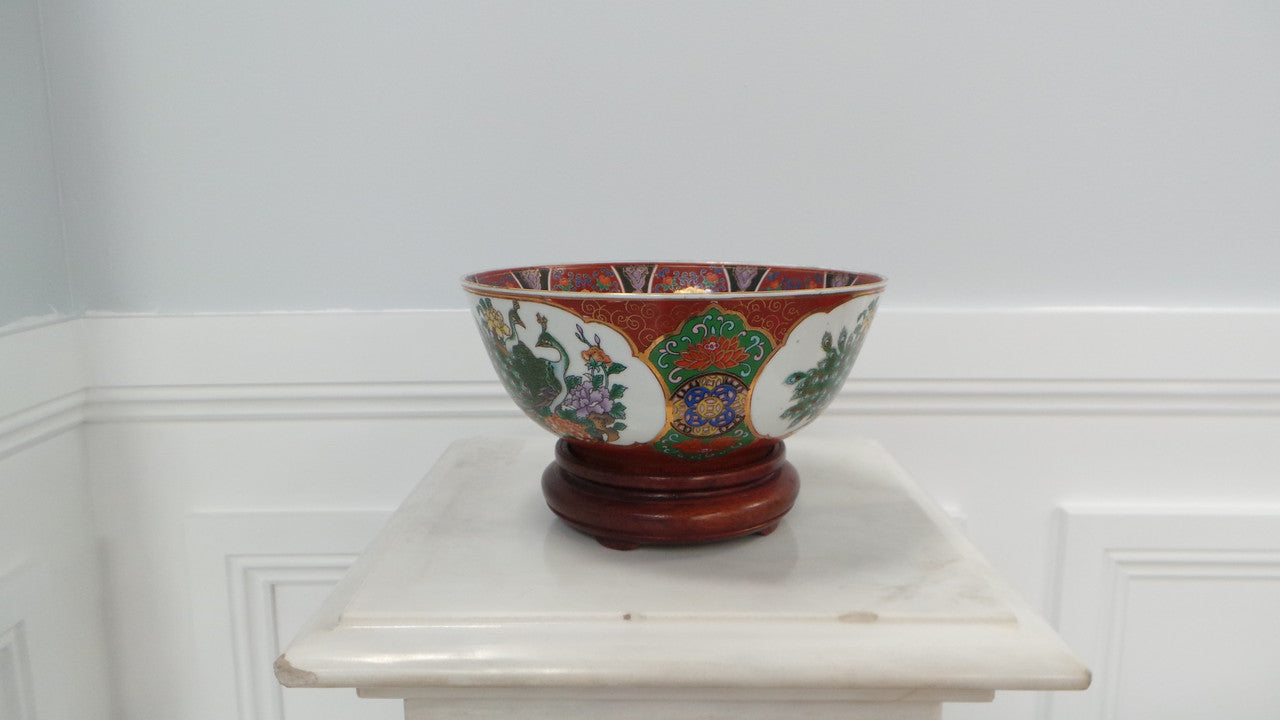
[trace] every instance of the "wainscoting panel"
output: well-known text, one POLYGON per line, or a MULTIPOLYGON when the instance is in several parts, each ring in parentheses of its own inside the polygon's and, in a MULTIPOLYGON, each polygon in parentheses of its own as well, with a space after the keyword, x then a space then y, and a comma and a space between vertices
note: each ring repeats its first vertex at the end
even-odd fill
POLYGON ((310 617, 389 517, 389 512, 303 512, 203 513, 190 516, 186 522, 188 563, 191 570, 191 605, 193 617, 216 661, 206 664, 206 686, 224 690, 203 692, 204 717, 236 717, 242 720, 324 720, 328 718, 367 717, 381 706, 391 706, 392 718, 403 713, 396 701, 365 703, 348 690, 326 690, 313 695, 303 690, 283 690, 275 680, 271 664, 310 617), (233 708, 224 699, 234 697, 233 708), (229 680, 234 690, 227 692, 229 680))
MULTIPOLYGON (((351 691, 278 690, 269 671, 274 657, 450 441, 480 435, 527 435, 553 441, 519 413, 496 381, 466 311, 275 314, 173 317, 86 317, 0 336, 0 570, 34 548, 54 549, 34 613, 0 619, 0 632, 21 625, 36 716, 140 720, 300 720, 399 717, 395 702, 357 700, 351 691), (89 681, 80 697, 41 694, 59 668, 42 659, 64 654, 77 638, 88 643, 75 661, 89 681)), ((1276 665, 1277 633, 1264 609, 1280 605, 1276 567, 1280 470, 1280 312, 1132 310, 902 311, 884 308, 848 385, 804 437, 838 443, 855 434, 876 438, 949 512, 964 519, 968 535, 1012 586, 1055 621, 1097 675, 1096 688, 1080 696, 998 693, 995 703, 949 706, 946 720, 1156 718, 1167 685, 1191 689, 1194 680, 1252 683, 1216 700, 1234 720, 1276 718, 1271 685, 1256 683, 1256 669, 1276 665)))
POLYGON ((1065 638, 1095 671, 1094 685, 1087 693, 1052 697, 1052 719, 1087 718, 1126 720, 1178 717, 1266 718, 1280 716, 1280 688, 1274 678, 1280 663, 1280 539, 1280 506, 1196 507, 1156 506, 1113 509, 1068 508, 1062 512, 1062 549, 1059 580, 1059 627, 1065 638))
POLYGON ((100 562, 81 452, 79 428, 59 432, 0 459, 0 718, 18 717, 33 720, 110 720, 114 719, 103 608, 100 562))

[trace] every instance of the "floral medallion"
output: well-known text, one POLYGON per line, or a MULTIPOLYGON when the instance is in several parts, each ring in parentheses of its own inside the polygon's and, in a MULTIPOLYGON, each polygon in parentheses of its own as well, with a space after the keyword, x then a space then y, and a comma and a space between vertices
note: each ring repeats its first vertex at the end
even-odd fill
POLYGON ((672 396, 670 409, 672 428, 684 434, 696 438, 705 438, 730 431, 743 421, 746 414, 747 386, 735 376, 724 373, 713 372, 703 374, 690 379, 680 386, 672 396))
POLYGON ((657 343, 648 355, 650 360, 672 392, 689 378, 701 372, 716 369, 735 375, 749 385, 762 363, 773 350, 773 343, 766 333, 748 326, 743 317, 714 305, 706 310, 687 319, 680 330, 657 343))
POLYGON ((678 332, 658 342, 648 356, 669 391, 668 415, 670 430, 656 445, 659 450, 684 458, 716 457, 751 442, 755 437, 745 422, 751 384, 763 363, 773 351, 773 342, 766 333, 749 326, 742 317, 714 306, 689 318, 678 332))

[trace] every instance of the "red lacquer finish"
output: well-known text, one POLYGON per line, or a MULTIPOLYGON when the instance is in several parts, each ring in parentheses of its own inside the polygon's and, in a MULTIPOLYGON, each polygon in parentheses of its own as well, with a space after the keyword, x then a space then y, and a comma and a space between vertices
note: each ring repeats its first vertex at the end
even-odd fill
POLYGON ((681 545, 717 541, 750 534, 769 535, 793 504, 799 492, 799 478, 793 466, 786 460, 783 442, 772 443, 759 450, 694 464, 674 462, 658 454, 648 457, 641 453, 591 453, 589 447, 563 439, 556 445, 556 460, 543 472, 542 485, 548 506, 568 524, 613 549, 630 549, 644 545, 681 545))

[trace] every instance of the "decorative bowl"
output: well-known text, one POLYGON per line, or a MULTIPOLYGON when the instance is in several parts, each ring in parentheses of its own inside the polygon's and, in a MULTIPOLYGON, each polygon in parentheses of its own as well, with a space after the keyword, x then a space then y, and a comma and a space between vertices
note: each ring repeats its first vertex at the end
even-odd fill
POLYGON ((703 263, 597 263, 524 267, 479 272, 462 278, 484 345, 506 391, 530 418, 561 438, 542 482, 549 507, 569 524, 613 548, 705 542, 773 530, 797 497, 799 478, 786 458, 782 440, 816 418, 841 388, 868 332, 885 279, 872 274, 817 268, 703 263))

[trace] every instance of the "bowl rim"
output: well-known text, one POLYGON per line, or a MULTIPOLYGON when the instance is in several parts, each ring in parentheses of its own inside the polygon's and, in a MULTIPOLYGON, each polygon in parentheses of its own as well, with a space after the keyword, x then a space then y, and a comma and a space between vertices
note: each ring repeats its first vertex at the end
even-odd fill
POLYGON ((484 269, 467 273, 459 279, 464 290, 485 295, 504 295, 521 297, 629 299, 649 298, 656 301, 694 301, 715 298, 735 299, 740 298, 787 297, 839 294, 865 294, 883 290, 888 280, 883 274, 816 266, 720 261, 583 261, 512 266, 484 269), (477 277, 491 274, 531 269, 548 269, 560 267, 601 266, 619 267, 626 265, 663 265, 693 267, 714 267, 725 268, 740 266, 782 270, 848 274, 857 277, 858 281, 848 286, 785 290, 751 290, 692 292, 607 292, 499 287, 478 282, 477 277))

